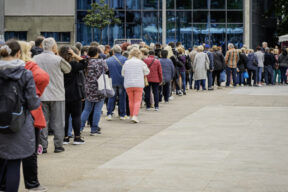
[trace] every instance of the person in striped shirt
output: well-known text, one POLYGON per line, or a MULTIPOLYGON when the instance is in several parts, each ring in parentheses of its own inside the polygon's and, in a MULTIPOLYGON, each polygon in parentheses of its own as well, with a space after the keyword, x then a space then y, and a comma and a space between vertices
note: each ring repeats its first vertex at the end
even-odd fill
POLYGON ((233 44, 229 42, 228 47, 229 50, 228 50, 225 57, 226 69, 227 76, 226 87, 229 87, 231 82, 231 74, 232 72, 233 84, 235 88, 237 85, 237 65, 239 58, 239 54, 237 50, 235 49, 233 44))

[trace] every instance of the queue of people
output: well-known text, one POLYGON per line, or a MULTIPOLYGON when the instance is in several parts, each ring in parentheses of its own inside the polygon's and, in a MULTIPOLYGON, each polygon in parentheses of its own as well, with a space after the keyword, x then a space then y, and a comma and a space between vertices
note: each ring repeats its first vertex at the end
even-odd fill
POLYGON ((116 120, 117 108, 119 120, 134 123, 140 123, 139 113, 141 107, 144 103, 147 111, 161 111, 160 103, 169 103, 175 95, 180 97, 186 95, 188 89, 212 91, 217 88, 222 88, 222 83, 229 87, 245 86, 282 85, 287 84, 288 55, 286 49, 269 49, 266 43, 256 48, 256 52, 245 47, 236 50, 233 44, 228 44, 228 49, 225 56, 221 47, 205 45, 195 46, 191 49, 186 50, 180 42, 172 42, 165 46, 158 44, 147 45, 143 42, 132 45, 125 43, 111 47, 100 45, 96 42, 91 42, 90 46, 84 46, 80 43, 76 43, 75 46, 62 46, 58 49, 57 42, 52 38, 39 37, 33 42, 10 40, 0 46, 0 82, 1 86, 0 95, 0 191, 6 191, 10 192, 19 191, 20 167, 22 161, 25 186, 28 191, 47 191, 47 187, 40 185, 38 177, 37 155, 48 153, 48 133, 52 130, 54 137, 54 153, 60 153, 65 151, 64 144, 82 145, 86 143, 82 133, 85 127, 90 126, 90 137, 101 134, 100 122, 105 103, 107 113, 105 119, 109 121, 116 120), (106 74, 111 78, 114 95, 109 97, 99 90, 99 78, 106 74))

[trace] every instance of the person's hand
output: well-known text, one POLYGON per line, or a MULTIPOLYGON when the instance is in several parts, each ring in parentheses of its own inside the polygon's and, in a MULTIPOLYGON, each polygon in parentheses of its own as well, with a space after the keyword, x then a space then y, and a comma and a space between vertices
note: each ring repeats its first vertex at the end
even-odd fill
POLYGON ((74 58, 77 56, 73 50, 71 49, 70 50, 69 48, 68 53, 74 58))

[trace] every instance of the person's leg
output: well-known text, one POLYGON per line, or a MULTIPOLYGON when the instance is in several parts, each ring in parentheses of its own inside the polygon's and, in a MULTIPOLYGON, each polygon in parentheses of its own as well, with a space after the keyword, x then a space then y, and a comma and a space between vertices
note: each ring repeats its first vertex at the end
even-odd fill
POLYGON ((104 99, 103 101, 95 102, 94 108, 94 112, 93 121, 91 128, 91 133, 94 133, 99 131, 99 120, 100 122, 102 108, 104 104, 104 99))
POLYGON ((184 94, 186 91, 186 77, 185 70, 184 72, 180 72, 181 77, 182 81, 182 88, 184 94))
POLYGON ((230 70, 232 70, 232 72, 233 86, 237 86, 237 82, 238 84, 237 79, 237 70, 238 69, 234 68, 230 70))
MULTIPOLYGON (((221 73, 221 71, 216 71, 217 82, 217 86, 220 87, 221 85, 220 77, 221 73)), ((214 84, 213 83, 213 85, 214 85, 214 84)))
MULTIPOLYGON (((86 100, 85 103, 84 109, 81 115, 81 126, 80 131, 83 131, 84 128, 86 123, 93 108, 93 103, 86 100)), ((89 125, 92 126, 92 124, 89 125)))
POLYGON ((163 94, 163 89, 164 85, 162 85, 160 86, 159 84, 159 102, 162 102, 163 94))
MULTIPOLYGON (((68 132, 68 137, 72 137, 73 134, 72 133, 73 128, 72 125, 72 121, 71 114, 69 118, 68 132)), ((82 109, 81 108, 81 110, 82 110, 82 109)))
POLYGON ((213 80, 212 73, 209 69, 207 72, 208 88, 208 89, 212 89, 212 84, 213 80))
POLYGON ((20 181, 20 170, 21 160, 8 160, 7 163, 6 181, 6 191, 9 192, 18 192, 19 185, 20 181))
POLYGON ((231 74, 231 68, 227 67, 226 70, 227 75, 226 86, 230 86, 231 74))
POLYGON ((278 83, 281 83, 281 73, 280 69, 277 70, 278 76, 278 83))
POLYGON ((199 92, 200 86, 200 80, 196 80, 195 83, 195 90, 196 88, 199 92))
MULTIPOLYGON (((213 71, 212 74, 212 86, 216 85, 215 84, 215 81, 217 73, 217 71, 213 71)), ((218 79, 217 78, 217 80, 218 80, 218 79)))
POLYGON ((25 187, 26 189, 30 189, 38 187, 40 185, 38 179, 38 174, 37 151, 39 143, 39 136, 40 130, 37 128, 35 128, 35 144, 36 148, 35 153, 34 153, 29 157, 26 158, 22 160, 23 173, 24 177, 24 181, 25 187))
POLYGON ((133 111, 134 110, 133 114, 134 116, 138 116, 139 112, 142 99, 143 89, 144 88, 134 88, 134 107, 133 111))
POLYGON ((120 87, 119 88, 119 114, 120 112, 119 116, 122 117, 126 116, 126 92, 124 87, 122 86, 120 87))
POLYGON ((148 110, 151 106, 150 101, 151 91, 150 86, 151 88, 151 84, 150 82, 148 87, 147 85, 144 89, 145 95, 145 99, 146 107, 148 110))
POLYGON ((262 67, 258 67, 258 83, 261 84, 262 82, 262 74, 263 68, 262 67))
POLYGON ((66 103, 65 101, 65 138, 68 137, 69 133, 69 118, 71 114, 70 109, 72 108, 70 108, 73 104, 73 102, 66 103))
POLYGON ((206 90, 206 80, 204 79, 202 80, 201 81, 203 91, 204 90, 206 90))
MULTIPOLYGON (((159 108, 159 83, 151 83, 152 88, 154 97, 154 106, 155 108, 159 108)), ((185 79, 184 80, 185 82, 185 79)))
POLYGON ((116 98, 119 92, 118 91, 118 87, 113 86, 114 92, 115 90, 115 95, 113 97, 109 98, 108 97, 107 110, 107 115, 112 115, 113 111, 115 108, 115 106, 116 98))
POLYGON ((134 114, 133 115, 134 111, 134 88, 127 88, 126 91, 128 95, 129 101, 130 116, 132 117, 134 114))
POLYGON ((70 112, 71 111, 72 122, 74 133, 74 138, 79 137, 80 137, 81 118, 81 112, 82 104, 81 100, 76 101, 72 102, 74 104, 72 105, 71 106, 70 112))
POLYGON ((50 125, 54 132, 54 142, 55 148, 59 148, 63 146, 64 135, 65 119, 65 101, 55 101, 51 103, 51 116, 50 125))
POLYGON ((50 102, 42 102, 42 107, 46 122, 46 126, 45 128, 41 130, 40 137, 40 144, 42 145, 43 149, 43 150, 47 150, 48 146, 48 130, 50 126, 51 128, 50 123, 50 102))
POLYGON ((252 71, 253 73, 253 77, 254 83, 253 84, 254 86, 258 84, 258 71, 256 69, 252 71))
POLYGON ((192 68, 189 73, 190 75, 189 79, 189 83, 190 87, 188 88, 192 89, 193 85, 193 73, 192 68))
POLYGON ((170 82, 168 82, 163 85, 163 90, 164 98, 165 102, 169 102, 170 88, 170 82))
POLYGON ((269 83, 269 76, 268 67, 265 66, 264 69, 264 77, 266 85, 270 84, 269 83))

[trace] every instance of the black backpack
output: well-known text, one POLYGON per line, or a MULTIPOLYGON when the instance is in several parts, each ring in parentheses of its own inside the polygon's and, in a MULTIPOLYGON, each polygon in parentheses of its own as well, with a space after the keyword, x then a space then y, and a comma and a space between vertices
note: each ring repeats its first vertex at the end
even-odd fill
POLYGON ((189 56, 186 56, 186 60, 185 67, 186 70, 191 70, 192 69, 191 60, 189 56))
POLYGON ((0 88, 1 86, 0 93, 0 134, 7 134, 14 133, 18 132, 21 127, 25 124, 25 113, 21 100, 22 90, 17 80, 10 79, 0 78, 0 88))

